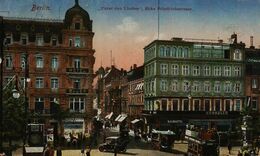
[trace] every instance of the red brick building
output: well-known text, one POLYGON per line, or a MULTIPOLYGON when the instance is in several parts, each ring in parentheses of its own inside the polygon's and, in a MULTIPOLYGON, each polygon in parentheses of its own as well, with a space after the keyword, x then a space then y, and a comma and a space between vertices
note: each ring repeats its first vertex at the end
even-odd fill
POLYGON ((144 94, 143 90, 144 80, 143 78, 144 74, 144 67, 142 66, 137 67, 135 64, 127 74, 128 84, 128 113, 130 117, 131 121, 138 118, 141 118, 142 114, 142 111, 144 107, 144 94))
POLYGON ((53 120, 51 114, 55 113, 55 105, 58 103, 63 110, 68 109, 75 114, 72 118, 64 121, 64 129, 70 130, 75 128, 75 131, 83 131, 88 132, 88 120, 93 114, 93 89, 92 85, 93 79, 93 66, 95 62, 93 43, 94 32, 92 30, 92 22, 87 11, 80 7, 77 0, 74 6, 66 11, 65 20, 53 20, 17 18, 4 17, 4 22, 6 38, 9 48, 4 51, 4 71, 3 71, 5 82, 16 74, 24 84, 25 66, 26 55, 28 55, 29 71, 29 76, 31 80, 28 84, 27 93, 29 101, 29 111, 36 113, 41 117, 34 120, 48 125, 53 120))

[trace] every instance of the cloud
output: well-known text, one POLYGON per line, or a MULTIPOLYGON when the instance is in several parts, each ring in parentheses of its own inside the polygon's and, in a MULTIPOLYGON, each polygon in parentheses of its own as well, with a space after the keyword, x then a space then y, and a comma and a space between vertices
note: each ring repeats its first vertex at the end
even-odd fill
POLYGON ((121 21, 123 22, 116 26, 116 28, 120 31, 126 33, 132 33, 136 31, 139 27, 139 24, 131 17, 126 17, 121 21))
POLYGON ((146 36, 137 36, 135 40, 136 43, 145 42, 150 38, 146 36))

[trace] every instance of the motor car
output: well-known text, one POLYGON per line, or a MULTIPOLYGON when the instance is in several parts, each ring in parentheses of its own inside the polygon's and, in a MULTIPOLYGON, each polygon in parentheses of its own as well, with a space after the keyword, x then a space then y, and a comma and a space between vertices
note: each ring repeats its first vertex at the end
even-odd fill
POLYGON ((100 152, 107 151, 114 151, 116 150, 118 152, 126 152, 127 148, 128 141, 118 136, 110 136, 112 137, 107 137, 105 141, 106 142, 99 145, 99 150, 100 152))

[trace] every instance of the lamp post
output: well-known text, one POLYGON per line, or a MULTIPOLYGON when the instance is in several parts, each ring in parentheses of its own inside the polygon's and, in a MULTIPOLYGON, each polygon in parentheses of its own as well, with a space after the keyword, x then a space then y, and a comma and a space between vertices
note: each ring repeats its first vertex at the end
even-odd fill
POLYGON ((0 68, 1 66, 0 73, 0 92, 1 90, 0 97, 0 103, 1 101, 0 106, 0 153, 4 152, 3 151, 3 50, 4 36, 5 38, 4 33, 4 25, 3 18, 4 17, 0 16, 1 23, 0 28, 0 68))
POLYGON ((24 62, 25 60, 24 74, 25 78, 24 76, 24 112, 25 110, 24 118, 25 122, 24 120, 24 129, 23 144, 23 151, 24 149, 23 153, 25 153, 25 146, 27 142, 26 143, 27 137, 27 126, 28 122, 27 124, 28 120, 27 118, 28 108, 28 99, 27 94, 28 82, 30 82, 29 73, 29 67, 28 58, 28 54, 26 51, 25 55, 25 59, 24 62))

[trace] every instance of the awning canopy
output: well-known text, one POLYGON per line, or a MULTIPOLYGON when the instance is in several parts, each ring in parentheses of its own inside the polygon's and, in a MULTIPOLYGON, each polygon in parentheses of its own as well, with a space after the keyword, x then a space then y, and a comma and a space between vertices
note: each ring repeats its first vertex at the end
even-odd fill
POLYGON ((169 130, 167 131, 162 131, 153 129, 152 132, 153 133, 157 134, 170 135, 175 135, 175 133, 174 132, 169 130))
POLYGON ((118 115, 116 119, 114 120, 117 121, 121 118, 121 116, 123 115, 118 115))
POLYGON ((113 114, 113 112, 109 113, 111 114, 106 115, 105 119, 111 119, 111 118, 113 114))
POLYGON ((120 122, 124 121, 127 117, 128 116, 121 116, 118 120, 118 122, 120 122))
POLYGON ((133 124, 135 124, 141 120, 139 119, 134 119, 134 120, 130 122, 133 124))

